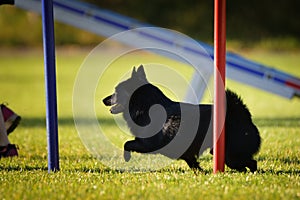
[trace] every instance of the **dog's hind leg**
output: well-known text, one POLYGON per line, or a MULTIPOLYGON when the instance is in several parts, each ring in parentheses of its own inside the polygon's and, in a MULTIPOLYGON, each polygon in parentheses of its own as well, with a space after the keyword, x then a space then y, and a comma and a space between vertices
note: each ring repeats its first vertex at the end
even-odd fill
POLYGON ((247 171, 246 168, 249 168, 251 172, 253 172, 257 171, 257 161, 252 159, 251 156, 243 155, 245 156, 230 156, 229 158, 228 154, 225 159, 226 165, 232 169, 234 169, 240 172, 245 172, 247 171))
POLYGON ((200 166, 199 162, 198 162, 196 157, 192 158, 183 158, 181 159, 185 160, 188 165, 192 170, 197 171, 195 170, 199 171, 202 171, 202 168, 200 166))
POLYGON ((226 165, 230 168, 238 171, 239 172, 246 172, 247 170, 246 171, 246 166, 239 161, 229 161, 231 162, 226 162, 226 165))
POLYGON ((257 171, 257 161, 252 159, 246 162, 246 167, 248 167, 252 173, 256 171, 257 171))
POLYGON ((242 159, 237 158, 239 157, 231 157, 233 156, 229 157, 228 154, 225 159, 225 162, 228 167, 232 169, 234 169, 240 172, 244 172, 248 171, 246 169, 246 165, 244 160, 242 159))

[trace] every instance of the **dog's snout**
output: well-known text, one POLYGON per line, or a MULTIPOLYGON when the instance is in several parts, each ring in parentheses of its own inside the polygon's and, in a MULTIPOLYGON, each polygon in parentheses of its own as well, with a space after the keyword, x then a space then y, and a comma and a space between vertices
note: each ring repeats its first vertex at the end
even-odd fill
POLYGON ((111 106, 112 104, 112 96, 114 95, 111 95, 103 99, 103 103, 107 106, 111 106))

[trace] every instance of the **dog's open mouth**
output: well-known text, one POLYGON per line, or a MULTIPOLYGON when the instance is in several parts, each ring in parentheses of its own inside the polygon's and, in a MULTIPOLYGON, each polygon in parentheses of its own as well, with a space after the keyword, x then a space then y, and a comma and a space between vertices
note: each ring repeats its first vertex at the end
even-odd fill
POLYGON ((111 95, 103 99, 103 103, 107 106, 112 106, 110 110, 111 114, 117 114, 123 112, 125 110, 125 106, 121 103, 116 102, 116 98, 115 95, 111 95))
POLYGON ((111 107, 110 112, 113 114, 117 114, 123 112, 125 108, 122 104, 118 104, 118 103, 112 106, 114 107, 111 107))

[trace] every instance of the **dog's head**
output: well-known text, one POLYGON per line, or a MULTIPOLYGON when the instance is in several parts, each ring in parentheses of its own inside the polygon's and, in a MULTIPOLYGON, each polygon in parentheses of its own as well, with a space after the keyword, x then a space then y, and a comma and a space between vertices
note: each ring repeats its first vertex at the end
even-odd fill
POLYGON ((118 84, 115 88, 115 92, 111 95, 110 95, 103 99, 103 103, 107 106, 112 106, 110 110, 111 114, 116 114, 124 112, 125 108, 127 108, 130 100, 131 96, 136 89, 143 85, 148 83, 144 69, 145 68, 141 65, 136 71, 135 67, 134 67, 130 78, 118 84))

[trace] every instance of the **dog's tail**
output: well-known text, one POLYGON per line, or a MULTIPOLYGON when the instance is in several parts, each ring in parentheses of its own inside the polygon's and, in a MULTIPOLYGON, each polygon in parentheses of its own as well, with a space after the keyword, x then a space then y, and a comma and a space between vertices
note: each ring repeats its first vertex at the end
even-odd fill
POLYGON ((239 96, 234 92, 228 89, 226 91, 226 106, 227 104, 226 110, 227 108, 226 113, 228 113, 232 116, 233 115, 240 115, 242 114, 246 116, 251 119, 251 114, 249 110, 245 104, 244 103, 240 96, 239 96))
POLYGON ((259 131, 252 121, 251 113, 240 97, 235 93, 227 89, 226 92, 226 105, 227 103, 226 112, 226 127, 230 128, 229 132, 238 132, 236 136, 234 136, 237 141, 241 141, 238 144, 240 145, 239 149, 242 149, 250 154, 254 154, 260 149, 261 139, 259 135, 259 131))

